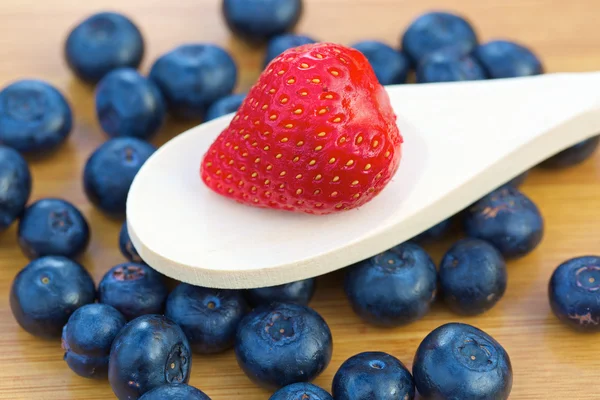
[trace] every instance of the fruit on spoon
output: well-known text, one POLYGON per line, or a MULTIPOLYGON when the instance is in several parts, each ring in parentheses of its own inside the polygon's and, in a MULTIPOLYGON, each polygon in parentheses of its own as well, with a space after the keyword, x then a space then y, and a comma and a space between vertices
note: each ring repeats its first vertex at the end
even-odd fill
POLYGON ((385 89, 379 83, 367 59, 359 51, 331 43, 320 43, 301 46, 287 50, 270 63, 250 91, 228 128, 223 131, 211 146, 201 162, 201 179, 213 191, 247 205, 314 214, 325 214, 359 207, 374 198, 389 182, 399 166, 403 139, 396 124, 396 118, 385 89))

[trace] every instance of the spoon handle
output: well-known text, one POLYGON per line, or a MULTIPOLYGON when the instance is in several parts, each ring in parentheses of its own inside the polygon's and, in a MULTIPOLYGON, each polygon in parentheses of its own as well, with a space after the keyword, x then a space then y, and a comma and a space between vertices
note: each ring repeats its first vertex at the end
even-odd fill
POLYGON ((600 134, 600 72, 584 73, 560 73, 521 78, 453 83, 391 86, 387 89, 402 130, 408 134, 405 138, 404 164, 417 164, 411 157, 424 158, 415 191, 419 192, 419 201, 407 201, 398 211, 404 217, 420 218, 415 224, 415 232, 406 223, 401 224, 406 233, 395 237, 403 240, 463 209, 482 196, 551 156, 581 141, 600 134))

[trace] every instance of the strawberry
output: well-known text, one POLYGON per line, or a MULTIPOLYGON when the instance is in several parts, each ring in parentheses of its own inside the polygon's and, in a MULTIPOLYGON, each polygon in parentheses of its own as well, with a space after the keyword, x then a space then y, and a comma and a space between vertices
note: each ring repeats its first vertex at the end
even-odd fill
POLYGON ((359 51, 331 43, 307 44, 287 50, 270 63, 250 91, 227 129, 222 132, 204 156, 200 170, 202 180, 213 191, 247 205, 315 214, 327 214, 360 206, 368 202, 384 188, 396 172, 400 161, 402 139, 388 95, 377 79, 367 59, 359 51))

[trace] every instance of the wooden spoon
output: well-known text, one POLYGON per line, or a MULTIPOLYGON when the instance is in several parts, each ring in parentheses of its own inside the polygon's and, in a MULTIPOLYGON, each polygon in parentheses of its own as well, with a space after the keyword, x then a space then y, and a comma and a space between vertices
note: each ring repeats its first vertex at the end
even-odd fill
POLYGON ((361 208, 326 216, 317 216, 255 208, 239 204, 209 191, 199 177, 200 160, 209 146, 232 119, 233 114, 198 126, 178 136, 160 148, 142 167, 131 186, 127 204, 128 227, 132 242, 143 259, 152 267, 170 277, 196 285, 221 288, 249 288, 271 286, 325 274, 377 254, 409 239, 468 206, 492 190, 552 155, 600 132, 600 73, 559 73, 523 78, 438 84, 400 85, 387 87, 393 107, 398 116, 398 125, 405 140, 400 168, 391 182, 380 195, 361 208))

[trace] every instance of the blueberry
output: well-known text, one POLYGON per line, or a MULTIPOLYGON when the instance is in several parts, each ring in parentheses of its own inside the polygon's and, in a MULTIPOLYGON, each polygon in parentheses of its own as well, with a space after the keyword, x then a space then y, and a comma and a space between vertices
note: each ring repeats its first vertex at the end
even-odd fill
POLYGON ((205 116, 205 122, 216 119, 225 115, 236 112, 244 101, 246 94, 231 94, 220 99, 214 102, 208 109, 205 116))
POLYGON ((111 306, 103 304, 88 304, 76 310, 69 319, 62 332, 62 345, 65 352, 64 358, 70 368, 80 376, 88 378, 103 379, 107 378, 109 355, 112 343, 115 338, 127 322, 121 313, 111 306))
POLYGON ((273 302, 292 303, 296 304, 307 305, 313 297, 315 291, 316 281, 315 277, 280 285, 268 287, 257 288, 246 290, 246 297, 249 303, 254 307, 262 305, 267 305, 273 302))
POLYGON ((0 145, 11 147, 22 153, 41 155, 53 151, 66 140, 72 129, 72 112, 69 104, 61 92, 47 82, 39 80, 19 80, 7 86, 0 91, 0 145))
POLYGON ((505 292, 507 284, 507 272, 505 262, 498 250, 490 244, 480 239, 467 238, 457 242, 446 252, 440 264, 439 279, 442 296, 445 302, 453 312, 464 315, 475 315, 480 314, 490 309, 501 299, 505 292))
POLYGON ((532 51, 520 44, 514 42, 503 40, 495 40, 478 46, 475 50, 473 55, 479 61, 486 71, 488 76, 493 79, 498 78, 508 78, 538 75, 543 73, 543 68, 540 61, 532 51))
POLYGON ((452 226, 452 217, 442 220, 442 221, 423 232, 414 237, 411 241, 419 243, 429 243, 440 239, 446 235, 450 230, 452 226))
POLYGON ((303 4, 302 0, 223 0, 222 5, 222 10, 228 27, 234 34, 250 42, 263 42, 275 36, 291 31, 297 24, 303 12, 303 4))
POLYGON ((274 59, 285 51, 289 49, 308 44, 312 44, 316 43, 316 40, 308 36, 289 33, 278 35, 269 40, 266 50, 265 59, 263 65, 265 67, 274 59))
POLYGON ((147 140, 151 139, 157 132, 164 122, 166 114, 166 105, 156 84, 152 81, 141 75, 135 70, 131 68, 119 68, 107 74, 100 82, 96 89, 95 98, 96 114, 103 130, 111 137, 129 136, 147 140))
POLYGON ((415 393, 415 388, 412 375, 400 360, 386 353, 380 352, 363 352, 348 359, 342 364, 333 379, 332 392, 335 400, 393 400, 400 399, 405 400, 414 399, 415 393))
POLYGON ((580 142, 579 143, 556 154, 540 164, 541 167, 551 169, 557 169, 570 167, 581 163, 591 157, 597 149, 600 142, 600 136, 596 136, 580 142))
POLYGON ((567 260, 556 268, 550 280, 548 289, 551 308, 558 319, 575 330, 586 332, 600 332, 600 256, 584 256, 567 260))
POLYGON ((12 283, 10 294, 10 306, 15 319, 24 330, 35 336, 50 338, 60 337, 63 327, 67 322, 72 313, 80 307, 95 302, 95 289, 93 280, 87 271, 79 264, 67 258, 60 256, 49 256, 34 260, 19 272, 12 283))
POLYGON ((379 81, 383 85, 401 84, 406 82, 407 76, 410 66, 409 61, 404 53, 396 50, 384 43, 377 41, 362 41, 350 46, 362 53, 369 61, 379 81))
POLYGON ((247 314, 240 324, 236 335, 235 352, 238 363, 247 376, 258 385, 268 388, 277 389, 290 384, 300 382, 310 382, 326 369, 331 359, 333 347, 332 336, 328 325, 318 313, 308 307, 295 304, 273 303, 268 306, 260 307, 247 314))
POLYGON ((131 241, 130 237, 128 233, 127 222, 125 221, 122 225, 119 235, 119 248, 123 256, 132 262, 137 263, 144 263, 131 241))
POLYGON ((275 392, 268 400, 333 400, 330 394, 321 388, 313 384, 304 382, 299 382, 284 387, 275 392))
POLYGON ((465 212, 465 229, 468 236, 483 239, 494 245, 505 258, 516 258, 524 256, 536 248, 543 238, 544 228, 544 222, 539 210, 533 202, 516 188, 504 187, 489 194, 478 201, 465 212))
POLYGON ((233 347, 237 328, 247 309, 247 305, 240 291, 232 290, 220 290, 195 286, 184 283, 180 283, 169 295, 166 302, 165 315, 180 326, 186 335, 194 352, 205 354, 218 353, 233 347))
POLYGON ((158 58, 151 68, 149 77, 158 85, 167 103, 170 113, 177 117, 192 119, 202 118, 210 105, 219 99, 232 93, 237 81, 237 67, 230 54, 220 47, 209 44, 187 44, 178 47, 158 58))
POLYGON ((86 162, 83 177, 85 193, 92 204, 108 214, 121 216, 125 214, 127 194, 135 176, 144 163, 156 150, 154 146, 140 139, 128 137, 121 137, 109 140, 96 149, 86 162))
POLYGON ((0 145, 0 232, 4 231, 21 215, 30 196, 32 185, 32 178, 28 164, 20 154, 12 148, 0 145))
POLYGON ((188 383, 190 377, 192 362, 192 355, 188 341, 181 328, 167 318, 161 315, 146 315, 135 319, 127 324, 116 337, 112 345, 109 360, 108 378, 114 394, 121 400, 137 399, 144 394, 155 388, 168 384, 188 383))
POLYGON ((412 61, 413 65, 418 65, 423 58, 431 53, 450 46, 455 47, 459 54, 464 55, 469 54, 476 46, 478 41, 476 33, 470 23, 464 18, 458 15, 446 12, 428 12, 418 17, 409 25, 402 38, 402 46, 403 50, 412 61))
POLYGON ((169 384, 167 385, 159 386, 143 395, 139 400, 212 400, 205 393, 194 387, 184 384, 169 384))
POLYGON ((66 41, 64 51, 67 62, 72 71, 81 79, 90 83, 96 83, 108 73, 116 68, 125 67, 138 68, 144 55, 144 41, 141 33, 137 26, 124 15, 111 12, 101 12, 90 16, 78 24, 69 34, 66 41))
POLYGON ((25 209, 18 226, 18 240, 20 248, 29 259, 33 259, 49 255, 64 256, 70 258, 76 258, 84 252, 89 243, 90 233, 88 224, 85 218, 75 206, 65 200, 54 198, 45 198, 37 201, 25 209))
POLYGON ((147 314, 162 314, 167 296, 168 296, 168 290, 163 280, 163 276, 153 269, 146 265, 133 263, 124 263, 115 266, 108 271, 102 279, 98 287, 98 296, 99 302, 113 306, 118 310, 129 320, 147 314))
POLYGON ((482 80, 486 78, 484 70, 474 58, 468 55, 461 55, 452 49, 448 49, 433 53, 425 58, 418 66, 416 72, 416 79, 417 83, 426 83, 464 81, 482 80))
POLYGON ((489 399, 500 400, 507 399, 511 391, 513 378, 511 362, 509 356, 501 345, 491 336, 477 328, 466 324, 458 323, 448 323, 437 328, 426 336, 419 346, 413 362, 413 375, 417 390, 424 400, 451 399, 489 399))
POLYGON ((353 309, 362 319, 371 324, 387 327, 404 325, 420 319, 428 312, 436 294, 437 276, 436 267, 429 255, 419 246, 409 241, 380 254, 349 267, 346 273, 344 289, 353 309))

